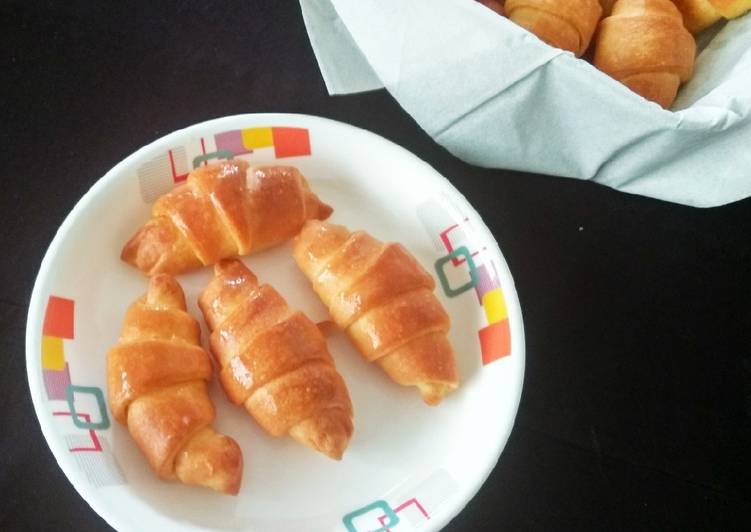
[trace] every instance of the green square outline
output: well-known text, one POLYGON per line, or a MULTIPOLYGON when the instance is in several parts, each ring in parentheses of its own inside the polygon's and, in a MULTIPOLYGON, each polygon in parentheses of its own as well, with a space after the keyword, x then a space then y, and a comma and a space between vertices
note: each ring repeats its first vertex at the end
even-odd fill
POLYGON ((192 163, 193 165, 193 169, 197 169, 203 161, 208 161, 214 158, 219 159, 225 159, 229 160, 234 158, 235 154, 229 150, 218 150, 218 151, 207 153, 203 155, 200 155, 194 158, 192 163))
POLYGON ((376 501, 345 515, 342 519, 345 526, 348 532, 359 532, 353 523, 354 519, 359 516, 366 514, 371 511, 380 508, 389 519, 389 523, 384 525, 380 528, 369 532, 387 532, 390 528, 394 527, 399 523, 400 519, 399 517, 385 500, 376 500, 376 501))
POLYGON ((435 269, 443 289, 448 297, 455 297, 471 289, 477 285, 479 281, 479 275, 473 257, 465 245, 455 249, 447 255, 437 260, 435 264, 435 269), (469 282, 455 289, 450 287, 449 282, 444 271, 445 264, 460 256, 464 257, 469 268, 470 280, 469 282))
POLYGON ((103 393, 101 389, 97 387, 91 387, 69 384, 66 389, 66 398, 74 425, 79 428, 89 430, 103 430, 109 428, 110 424, 103 393), (75 392, 92 394, 95 398, 100 412, 101 421, 97 422, 88 422, 79 418, 75 408, 74 397, 75 392))

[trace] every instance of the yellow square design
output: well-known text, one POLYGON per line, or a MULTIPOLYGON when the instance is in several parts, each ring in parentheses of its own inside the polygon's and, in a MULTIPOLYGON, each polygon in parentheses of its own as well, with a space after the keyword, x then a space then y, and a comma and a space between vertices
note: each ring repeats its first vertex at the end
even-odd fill
POLYGON ((249 150, 260 148, 270 147, 273 146, 273 137, 272 128, 268 127, 262 127, 258 128, 248 128, 242 130, 242 141, 245 148, 249 150))
POLYGON ((504 296, 502 291, 500 288, 496 288, 483 295, 482 302, 486 315, 489 324, 497 323, 507 318, 508 314, 504 296))
POLYGON ((65 362, 63 344, 63 339, 58 337, 48 336, 42 336, 41 354, 42 356, 42 368, 48 370, 64 370, 65 366, 65 362))

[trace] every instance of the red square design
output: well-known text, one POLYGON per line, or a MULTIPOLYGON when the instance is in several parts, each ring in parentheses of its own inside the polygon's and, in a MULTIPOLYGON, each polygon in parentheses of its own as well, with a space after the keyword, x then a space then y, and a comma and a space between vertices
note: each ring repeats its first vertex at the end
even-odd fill
POLYGON ((43 335, 69 339, 74 339, 74 301, 69 299, 54 296, 50 296, 48 302, 45 314, 43 326, 43 335))
POLYGON ((509 355, 511 350, 510 337, 510 329, 508 319, 492 324, 480 330, 479 335, 481 347, 483 365, 486 365, 494 361, 509 355))
POLYGON ((275 152, 275 156, 279 158, 310 155, 311 153, 309 134, 309 130, 302 128, 278 127, 272 127, 272 134, 275 152))

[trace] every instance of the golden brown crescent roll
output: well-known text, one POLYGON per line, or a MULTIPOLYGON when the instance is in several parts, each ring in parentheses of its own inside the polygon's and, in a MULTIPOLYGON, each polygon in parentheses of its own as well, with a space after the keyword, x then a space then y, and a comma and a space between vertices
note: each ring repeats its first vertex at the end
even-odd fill
POLYGON ((545 42, 555 47, 571 51, 577 56, 581 56, 588 47, 602 13, 602 9, 598 0, 505 0, 505 10, 508 18, 537 36, 545 42))
POLYGON ((696 44, 693 37, 685 28, 679 11, 670 0, 617 0, 611 16, 602 20, 599 27, 594 58, 594 65, 607 74, 623 83, 635 92, 665 108, 669 107, 675 99, 680 84, 691 78, 693 74, 696 44))
POLYGON ((731 19, 738 17, 751 10, 751 0, 672 0, 676 5, 683 15, 684 22, 688 30, 693 33, 697 33, 707 28, 723 18, 731 19))
POLYGON ((247 254, 282 243, 296 235, 307 219, 325 219, 332 213, 331 207, 321 202, 311 190, 304 176, 295 167, 283 166, 260 167, 248 170, 248 164, 241 160, 230 160, 196 168, 189 175, 186 183, 178 186, 157 200, 152 209, 152 218, 127 242, 122 251, 121 259, 150 275, 157 273, 179 273, 214 263, 223 258, 247 254))
POLYGON ((209 354, 200 345, 200 326, 187 312, 183 291, 175 279, 162 273, 151 278, 147 294, 132 304, 127 312, 119 341, 107 354, 108 402, 116 420, 125 425, 155 472, 163 479, 177 479, 185 484, 202 485, 224 493, 236 494, 240 487, 243 463, 241 450, 232 438, 216 433, 210 426, 215 414, 207 389, 207 382, 213 373, 209 354))
POLYGON ((290 309, 280 294, 268 284, 259 285, 256 277, 240 260, 227 260, 217 263, 214 269, 215 275, 199 298, 199 304, 211 332, 210 341, 211 349, 221 367, 220 381, 231 402, 242 405, 266 431, 277 437, 288 434, 298 441, 335 459, 340 459, 353 433, 352 407, 348 391, 328 351, 325 339, 315 324, 302 312, 290 309))
POLYGON ((315 291, 327 306, 336 324, 348 334, 367 361, 376 361, 396 383, 417 387, 426 403, 434 405, 459 385, 453 350, 446 337, 451 324, 449 317, 433 292, 435 284, 433 279, 403 246, 393 243, 382 243, 363 231, 351 233, 343 226, 309 220, 295 241, 294 256, 298 265, 311 282, 315 291))

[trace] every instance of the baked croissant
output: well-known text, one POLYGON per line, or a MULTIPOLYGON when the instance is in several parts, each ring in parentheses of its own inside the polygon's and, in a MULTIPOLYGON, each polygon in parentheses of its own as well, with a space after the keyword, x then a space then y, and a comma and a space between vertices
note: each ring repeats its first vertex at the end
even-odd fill
POLYGON ((208 353, 200 345, 200 326, 187 312, 183 291, 175 279, 163 273, 151 278, 147 294, 132 304, 127 312, 119 341, 107 354, 108 402, 116 420, 125 425, 155 472, 163 479, 176 479, 186 484, 205 486, 224 493, 236 494, 240 486, 243 462, 240 448, 232 438, 216 433, 210 426, 216 413, 208 394, 207 383, 213 372, 208 353))
POLYGON ((577 56, 581 56, 588 47, 602 13, 602 9, 598 0, 506 0, 505 9, 508 18, 536 35, 542 40, 552 46, 573 52, 577 56))
POLYGON ((680 84, 692 78, 696 45, 693 37, 685 28, 679 11, 670 0, 618 0, 614 5, 612 15, 602 20, 599 27, 594 58, 594 65, 607 74, 623 83, 636 93, 667 108, 674 102, 680 84))
POLYGON ((152 209, 152 218, 127 242, 122 251, 121 258, 150 276, 156 273, 179 273, 214 263, 223 258, 251 253, 283 242, 295 236, 307 219, 326 219, 333 210, 318 199, 310 189, 306 180, 296 168, 281 166, 258 167, 249 171, 247 161, 231 160, 195 168, 185 182, 157 200, 152 209))
POLYGON ((751 9, 751 0, 672 0, 682 13, 685 25, 690 32, 697 33, 707 28, 723 18, 731 19, 739 17, 751 9))
POLYGON ((348 334, 367 361, 376 361, 395 382, 407 386, 417 386, 426 404, 435 405, 459 385, 453 350, 447 338, 451 320, 433 292, 435 284, 433 279, 403 246, 393 243, 384 244, 363 231, 351 233, 343 226, 309 220, 295 241, 294 256, 298 265, 311 282, 315 291, 327 306, 335 323, 348 334))
POLYGON ((316 325, 302 312, 290 309, 280 294, 268 284, 259 285, 256 277, 241 261, 227 259, 217 263, 214 268, 215 275, 199 298, 199 304, 211 332, 210 347, 220 366, 220 381, 230 400, 236 404, 243 404, 247 410, 269 434, 278 437, 288 434, 296 440, 337 460, 341 458, 353 432, 352 407, 347 388, 328 351, 325 339, 316 325))

